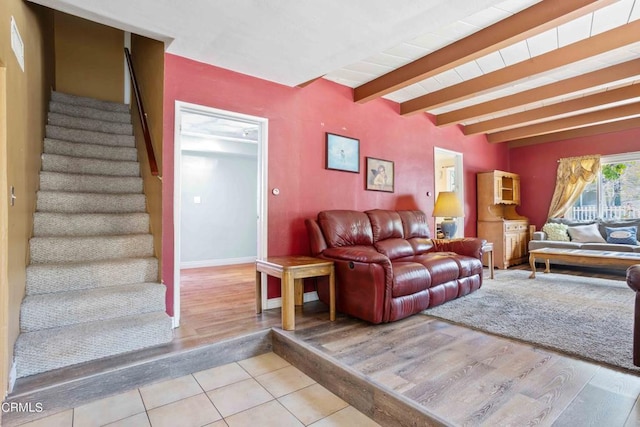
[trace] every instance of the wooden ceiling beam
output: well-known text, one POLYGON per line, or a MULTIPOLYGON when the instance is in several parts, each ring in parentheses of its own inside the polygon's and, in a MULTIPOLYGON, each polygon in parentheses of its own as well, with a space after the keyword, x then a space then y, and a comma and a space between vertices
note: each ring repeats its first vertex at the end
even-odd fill
POLYGON ((640 40, 640 19, 549 52, 463 82, 422 96, 400 104, 401 115, 409 115, 468 99, 493 89, 499 88, 522 79, 539 74, 625 46, 640 40))
POLYGON ((635 98, 640 97, 640 84, 633 84, 602 92, 566 101, 560 102, 554 104, 500 117, 470 125, 464 127, 463 131, 465 135, 469 135, 494 132, 519 125, 521 125, 539 120, 550 119, 555 116, 570 113, 576 113, 582 110, 635 98))
POLYGON ((429 54, 358 87, 354 91, 354 101, 361 103, 380 97, 408 86, 508 46, 555 27, 614 2, 614 0, 565 0, 561 1, 547 0, 538 3, 526 9, 443 48, 429 54))
POLYGON ((542 135, 522 139, 508 143, 509 148, 515 148, 523 146, 534 145, 543 143, 554 142, 576 138, 580 138, 633 129, 640 128, 640 118, 627 119, 590 126, 542 135))
POLYGON ((640 114, 640 102, 637 102, 616 107, 599 110, 564 118, 521 127, 503 131, 487 134, 487 138, 488 142, 492 143, 512 141, 543 134, 567 130, 573 128, 587 126, 601 122, 624 118, 640 114))
POLYGON ((636 59, 580 75, 573 78, 552 83, 493 100, 441 114, 435 116, 437 126, 442 126, 461 123, 467 120, 485 116, 509 109, 582 90, 640 75, 640 59, 636 59))

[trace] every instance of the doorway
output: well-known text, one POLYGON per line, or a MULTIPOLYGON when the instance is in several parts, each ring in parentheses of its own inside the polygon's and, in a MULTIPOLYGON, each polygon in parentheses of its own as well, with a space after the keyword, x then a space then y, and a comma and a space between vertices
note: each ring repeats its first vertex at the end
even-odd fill
POLYGON ((187 268, 201 268, 250 263, 266 255, 267 234, 266 223, 267 119, 176 101, 175 141, 174 250, 174 326, 178 327, 180 316, 180 270, 187 268))
MULTIPOLYGON (((464 199, 463 160, 463 154, 455 151, 434 147, 434 163, 435 201, 440 191, 452 191, 456 192, 463 207, 464 205, 464 199)), ((457 228, 454 237, 464 237, 464 218, 454 218, 457 224, 457 228)), ((436 227, 444 219, 442 218, 436 218, 436 227)))

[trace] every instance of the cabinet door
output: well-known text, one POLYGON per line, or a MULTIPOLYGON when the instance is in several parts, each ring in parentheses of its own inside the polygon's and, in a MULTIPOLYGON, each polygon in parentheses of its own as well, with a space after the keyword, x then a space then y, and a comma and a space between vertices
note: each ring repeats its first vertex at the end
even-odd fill
POLYGON ((502 178, 499 174, 498 176, 494 176, 494 190, 493 194, 494 204, 498 204, 502 203, 502 178))
POLYGON ((520 205, 520 181, 519 177, 514 177, 513 180, 513 200, 514 204, 519 205, 520 205))
POLYGON ((505 234, 505 245, 504 260, 507 265, 511 265, 511 260, 518 258, 518 253, 520 249, 519 237, 518 233, 509 232, 505 234))

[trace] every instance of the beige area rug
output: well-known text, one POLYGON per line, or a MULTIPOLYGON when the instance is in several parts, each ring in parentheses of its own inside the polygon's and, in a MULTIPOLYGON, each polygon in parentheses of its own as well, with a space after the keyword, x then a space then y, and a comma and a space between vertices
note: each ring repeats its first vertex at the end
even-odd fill
POLYGON ((495 280, 485 279, 481 289, 464 297, 424 311, 424 314, 509 338, 513 338, 587 360, 593 361, 640 375, 640 369, 632 364, 632 341, 635 293, 622 281, 592 278, 558 274, 537 274, 535 279, 528 279, 529 272, 522 270, 496 271, 495 280))

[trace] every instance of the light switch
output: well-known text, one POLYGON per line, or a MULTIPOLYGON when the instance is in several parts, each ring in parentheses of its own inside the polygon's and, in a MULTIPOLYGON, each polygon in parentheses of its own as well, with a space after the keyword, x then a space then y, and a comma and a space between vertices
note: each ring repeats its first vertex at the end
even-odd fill
POLYGON ((194 196, 194 203, 196 204, 200 204, 201 202, 201 197, 199 196, 194 196))

